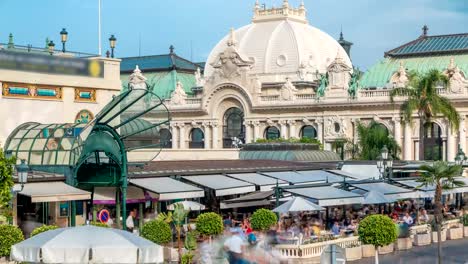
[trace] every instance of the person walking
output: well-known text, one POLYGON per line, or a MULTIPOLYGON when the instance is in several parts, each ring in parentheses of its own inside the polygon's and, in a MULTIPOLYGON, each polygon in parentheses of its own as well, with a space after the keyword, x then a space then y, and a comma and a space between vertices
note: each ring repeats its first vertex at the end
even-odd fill
POLYGON ((129 232, 133 233, 134 229, 134 219, 136 218, 137 212, 136 208, 135 208, 131 210, 126 220, 126 228, 129 232))
POLYGON ((230 228, 231 236, 225 241, 224 246, 225 251, 227 251, 228 259, 229 264, 241 264, 245 263, 243 259, 243 254, 245 251, 245 247, 246 245, 244 241, 241 237, 239 233, 241 232, 241 228, 230 228))

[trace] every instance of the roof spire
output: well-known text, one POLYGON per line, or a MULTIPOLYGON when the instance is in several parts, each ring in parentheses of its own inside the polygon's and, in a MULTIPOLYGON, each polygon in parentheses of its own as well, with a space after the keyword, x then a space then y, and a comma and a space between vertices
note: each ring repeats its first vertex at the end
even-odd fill
POLYGON ((231 28, 230 31, 229 38, 227 42, 228 46, 235 46, 237 42, 236 43, 235 34, 234 28, 231 28))
POLYGON ((289 6, 288 0, 283 0, 283 7, 288 8, 286 7, 290 7, 289 6))
POLYGON ((343 28, 341 24, 340 35, 339 41, 340 40, 344 40, 343 33, 343 28))
POLYGON ((427 37, 429 28, 428 27, 427 25, 424 25, 422 29, 423 33, 422 33, 421 37, 427 37))
POLYGON ((10 48, 14 48, 13 34, 11 32, 9 35, 9 39, 7 47, 10 48))
POLYGON ((175 49, 173 45, 170 45, 169 50, 170 50, 170 54, 173 54, 174 53, 174 49, 175 49))

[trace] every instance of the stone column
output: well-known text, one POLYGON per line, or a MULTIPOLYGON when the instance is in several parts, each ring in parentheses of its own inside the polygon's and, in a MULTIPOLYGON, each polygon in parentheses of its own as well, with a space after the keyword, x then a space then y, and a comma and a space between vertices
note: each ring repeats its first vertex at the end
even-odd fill
POLYGON ((203 122, 202 127, 203 125, 204 131, 204 147, 205 149, 209 149, 211 145, 210 143, 211 139, 210 128, 210 123, 208 122, 203 122))
POLYGON ((210 123, 212 128, 212 148, 214 149, 218 149, 218 122, 216 121, 214 121, 210 123))
POLYGON ((179 130, 179 149, 185 149, 186 147, 186 142, 185 129, 185 125, 184 123, 180 123, 178 124, 179 130))
POLYGON ((281 120, 278 122, 280 125, 280 133, 282 134, 279 136, 285 139, 289 138, 287 134, 287 124, 286 120, 281 120))
POLYGON ((177 125, 178 124, 175 123, 171 124, 171 128, 172 142, 172 149, 177 149, 177 145, 178 145, 177 141, 178 141, 177 125))
POLYGON ((466 126, 465 120, 466 122, 466 117, 463 113, 460 118, 459 136, 459 140, 460 148, 464 151, 462 152, 467 153, 466 150, 466 129, 465 124, 466 126))
POLYGON ((404 151, 403 155, 403 159, 406 160, 412 160, 412 147, 413 149, 412 140, 411 125, 408 123, 406 123, 404 129, 404 138, 403 151, 404 151))
POLYGON ((253 140, 254 142, 261 137, 260 134, 260 122, 258 121, 252 121, 252 123, 254 127, 253 140))
POLYGON ((252 135, 251 121, 244 121, 245 131, 245 143, 247 144, 252 142, 252 138, 251 133, 252 135))
MULTIPOLYGON (((392 120, 394 123, 394 138, 398 146, 402 147, 401 129, 401 118, 399 117, 396 117, 392 118, 392 120)), ((401 154, 400 155, 401 157, 401 154)))
POLYGON ((447 136, 447 161, 454 161, 456 153, 456 142, 455 135, 452 131, 449 124, 447 123, 446 122, 447 136))
POLYGON ((317 138, 322 144, 324 143, 323 136, 323 119, 318 119, 315 121, 317 125, 317 138))
POLYGON ((289 137, 292 138, 299 138, 300 136, 296 134, 296 121, 292 120, 288 120, 288 122, 287 122, 289 126, 289 137))

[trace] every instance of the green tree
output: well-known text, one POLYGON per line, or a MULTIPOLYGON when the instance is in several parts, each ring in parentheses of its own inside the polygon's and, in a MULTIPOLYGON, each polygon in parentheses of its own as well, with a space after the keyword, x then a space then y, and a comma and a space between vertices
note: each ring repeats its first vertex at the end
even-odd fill
POLYGON ((3 150, 0 146, 0 212, 4 212, 9 209, 9 205, 12 199, 12 194, 11 190, 14 185, 12 174, 13 176, 13 168, 16 163, 16 157, 7 158, 4 154, 3 150))
POLYGON ((262 208, 257 210, 252 214, 251 219, 251 225, 254 230, 266 231, 267 230, 272 226, 276 224, 277 222, 277 215, 272 211, 268 209, 262 208))
POLYGON ((41 233, 52 230, 58 229, 59 227, 55 225, 44 225, 39 227, 38 227, 33 230, 30 235, 30 237, 32 237, 41 233))
POLYGON ((358 229, 359 238, 363 244, 374 245, 376 250, 375 255, 375 263, 378 264, 379 263, 378 256, 378 247, 386 246, 392 243, 396 240, 398 236, 397 227, 389 217, 385 215, 376 214, 365 217, 360 223, 358 229))
POLYGON ((176 230, 177 235, 178 247, 179 257, 181 256, 182 248, 181 232, 182 226, 187 216, 188 212, 188 211, 184 209, 183 205, 179 203, 175 203, 174 206, 174 211, 172 212, 168 212, 167 214, 163 213, 159 214, 157 218, 157 219, 165 222, 171 224, 171 222, 174 226, 176 230))
POLYGON ((421 183, 420 187, 424 186, 426 187, 431 186, 435 186, 435 191, 434 198, 435 208, 434 213, 437 232, 438 238, 438 264, 442 263, 441 233, 441 229, 443 221, 443 215, 442 210, 443 206, 441 201, 443 189, 451 189, 457 186, 464 186, 464 182, 456 179, 456 177, 461 176, 462 170, 462 166, 449 164, 446 162, 441 161, 437 161, 430 165, 424 165, 420 166, 420 170, 423 171, 420 178, 416 180, 421 183))
POLYGON ((172 231, 170 226, 169 223, 159 220, 153 220, 144 224, 141 232, 141 236, 157 244, 162 245, 166 244, 172 240, 172 231))
POLYGON ((437 87, 441 86, 446 90, 449 86, 449 81, 446 75, 439 71, 434 69, 423 75, 419 75, 415 73, 411 73, 407 87, 393 89, 390 94, 391 101, 394 103, 394 98, 400 96, 406 97, 406 101, 401 104, 400 109, 404 123, 412 124, 413 115, 416 111, 419 118, 419 136, 420 134, 419 155, 420 159, 424 160, 424 146, 425 126, 431 123, 434 117, 439 116, 446 118, 450 125, 452 130, 458 129, 460 121, 459 115, 449 99, 438 94, 437 87))
POLYGON ((359 138, 357 150, 358 154, 358 158, 362 160, 377 160, 380 154, 383 147, 386 146, 394 159, 397 158, 400 151, 400 148, 394 138, 390 136, 389 132, 386 127, 374 121, 372 121, 369 125, 365 125, 361 123, 358 123, 357 130, 358 136, 359 138))
POLYGON ((213 212, 209 212, 207 213, 200 214, 197 218, 196 223, 196 231, 197 231, 202 235, 210 236, 222 234, 224 228, 223 225, 222 217, 219 215, 213 212))
POLYGON ((24 237, 22 232, 17 226, 9 225, 0 225, 0 257, 10 257, 11 247, 14 245, 24 240, 24 237))

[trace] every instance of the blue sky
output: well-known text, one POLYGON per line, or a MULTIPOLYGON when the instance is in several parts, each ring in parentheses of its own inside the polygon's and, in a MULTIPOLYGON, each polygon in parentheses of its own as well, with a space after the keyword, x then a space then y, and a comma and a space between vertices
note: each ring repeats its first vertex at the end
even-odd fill
MULTIPOLYGON (((167 53, 169 45, 173 44, 178 54, 189 59, 193 57, 194 61, 204 61, 212 48, 228 31, 230 27, 238 28, 250 22, 254 0, 102 0, 102 34, 104 51, 108 49, 108 38, 112 33, 118 38, 116 56, 137 56, 139 52, 139 39, 141 35, 141 55, 146 55, 167 53)), ((321 29, 337 39, 342 25, 346 40, 354 42, 352 53, 353 63, 364 70, 382 58, 385 51, 418 37, 424 24, 428 24, 430 29, 429 34, 468 33, 468 0, 305 0, 309 20, 312 25, 321 29)), ((69 33, 68 50, 97 53, 97 0, 0 0, 0 7, 2 19, 0 26, 0 43, 6 43, 10 32, 14 34, 16 44, 25 45, 44 46, 46 36, 50 37, 56 44, 60 43, 59 31, 65 26, 69 33)), ((283 0, 261 0, 260 3, 279 6, 283 0)), ((301 0, 289 0, 292 5, 297 6, 301 0)))

